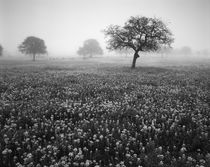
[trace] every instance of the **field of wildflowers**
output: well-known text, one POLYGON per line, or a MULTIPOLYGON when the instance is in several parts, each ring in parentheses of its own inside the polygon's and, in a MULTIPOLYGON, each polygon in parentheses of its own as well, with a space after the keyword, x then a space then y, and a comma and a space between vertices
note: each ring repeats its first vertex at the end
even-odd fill
POLYGON ((44 166, 57 167, 153 167, 161 166, 168 167, 205 167, 210 166, 210 69, 197 67, 179 68, 166 68, 144 67, 133 70, 123 67, 107 67, 103 66, 95 71, 84 70, 80 71, 63 68, 45 67, 40 68, 36 67, 32 68, 26 67, 2 68, 0 72, 0 166, 5 167, 40 167, 44 166))

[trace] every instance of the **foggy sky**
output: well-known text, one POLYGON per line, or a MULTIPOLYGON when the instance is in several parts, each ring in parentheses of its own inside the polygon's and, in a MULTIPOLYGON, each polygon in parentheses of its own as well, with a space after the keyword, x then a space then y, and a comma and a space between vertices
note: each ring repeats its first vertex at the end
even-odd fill
POLYGON ((103 32, 101 31, 111 24, 116 24, 123 25, 126 20, 131 16, 135 16, 140 15, 145 16, 162 18, 165 22, 169 23, 169 27, 173 32, 175 39, 173 46, 176 48, 184 46, 188 46, 195 50, 208 49, 210 50, 210 19, 208 18, 210 15, 210 0, 0 0, 0 42, 6 50, 12 53, 17 52, 17 46, 28 36, 36 36, 45 40, 49 53, 56 54, 75 54, 79 46, 82 46, 84 40, 91 38, 96 38, 104 49, 106 45, 103 32))

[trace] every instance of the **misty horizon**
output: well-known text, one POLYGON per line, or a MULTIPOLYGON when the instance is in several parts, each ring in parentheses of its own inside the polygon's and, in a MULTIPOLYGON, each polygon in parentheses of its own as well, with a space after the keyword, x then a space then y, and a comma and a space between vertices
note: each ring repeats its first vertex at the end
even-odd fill
POLYGON ((0 43, 3 47, 5 52, 12 55, 20 54, 17 48, 27 36, 37 36, 45 41, 49 54, 56 55, 75 55, 78 49, 86 39, 93 38, 98 40, 103 50, 107 53, 106 48, 106 40, 102 31, 110 25, 118 25, 122 26, 131 16, 138 16, 155 17, 160 18, 167 23, 173 34, 175 39, 174 43, 172 46, 174 49, 181 48, 185 46, 189 47, 194 51, 210 50, 210 39, 208 38, 210 35, 210 22, 208 18, 210 14, 210 2, 207 0, 187 0, 183 2, 179 0, 171 1, 162 0, 157 2, 153 0, 147 1, 140 0, 104 1, 89 0, 85 1, 68 1, 64 0, 58 1, 51 1, 47 0, 43 1, 37 0, 26 0, 0 0, 0 25, 1 29, 0 34, 0 43))

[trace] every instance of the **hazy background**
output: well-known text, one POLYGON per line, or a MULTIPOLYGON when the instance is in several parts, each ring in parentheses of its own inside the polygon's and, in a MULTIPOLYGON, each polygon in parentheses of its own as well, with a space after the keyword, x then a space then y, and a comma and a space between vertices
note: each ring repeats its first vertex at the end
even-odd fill
POLYGON ((126 20, 131 16, 142 15, 149 17, 157 17, 162 18, 165 22, 169 23, 169 27, 173 32, 175 39, 173 46, 176 49, 187 46, 194 50, 210 50, 210 0, 0 0, 0 43, 4 47, 4 51, 11 55, 19 54, 17 47, 26 37, 32 35, 44 39, 47 46, 47 49, 50 55, 61 55, 59 56, 75 55, 79 46, 82 46, 84 40, 91 38, 96 38, 104 50, 106 47, 105 39, 102 30, 111 24, 116 24, 123 25, 126 20))

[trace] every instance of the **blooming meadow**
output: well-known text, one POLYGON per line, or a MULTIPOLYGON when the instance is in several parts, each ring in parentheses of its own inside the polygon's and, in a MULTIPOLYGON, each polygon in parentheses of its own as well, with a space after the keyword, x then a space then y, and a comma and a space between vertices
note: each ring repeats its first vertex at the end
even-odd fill
POLYGON ((40 68, 28 69, 28 67, 6 68, 0 70, 0 167, 7 167, 49 167, 155 167, 159 166, 168 167, 205 167, 210 166, 210 68, 182 68, 166 69, 145 67, 134 70, 121 67, 100 69, 94 72, 82 71, 71 71, 67 69, 54 70, 47 68, 40 68))

